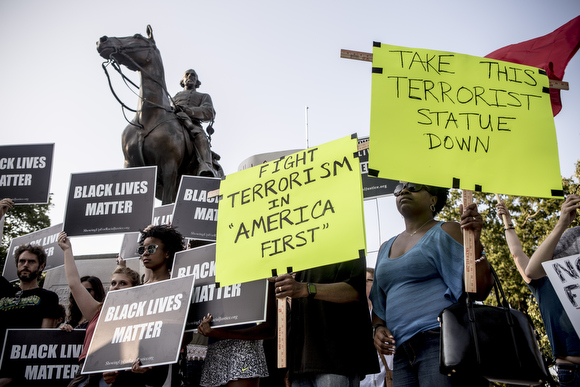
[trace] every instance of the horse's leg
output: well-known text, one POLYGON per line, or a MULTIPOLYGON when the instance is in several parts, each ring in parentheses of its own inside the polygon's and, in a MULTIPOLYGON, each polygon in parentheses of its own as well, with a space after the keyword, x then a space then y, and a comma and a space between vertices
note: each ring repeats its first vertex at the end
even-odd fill
POLYGON ((173 161, 168 161, 163 167, 163 186, 162 205, 170 204, 175 202, 177 194, 177 189, 179 182, 177 181, 178 177, 178 165, 173 161))

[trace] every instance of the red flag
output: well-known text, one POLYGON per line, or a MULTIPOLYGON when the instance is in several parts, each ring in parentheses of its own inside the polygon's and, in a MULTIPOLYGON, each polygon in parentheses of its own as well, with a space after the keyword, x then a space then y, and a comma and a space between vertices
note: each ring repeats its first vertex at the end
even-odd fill
MULTIPOLYGON (((580 46, 580 15, 554 31, 544 36, 533 39, 501 48, 485 56, 488 58, 500 60, 537 67, 545 70, 549 79, 559 80, 563 79, 565 69, 568 63, 578 50, 580 46)), ((559 113, 562 107, 559 89, 550 88, 550 92, 553 114, 555 116, 559 113)))

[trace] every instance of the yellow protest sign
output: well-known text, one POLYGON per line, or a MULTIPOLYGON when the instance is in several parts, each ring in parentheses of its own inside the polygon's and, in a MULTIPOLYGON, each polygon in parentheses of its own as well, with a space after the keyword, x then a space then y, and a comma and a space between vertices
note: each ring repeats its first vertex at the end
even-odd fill
POLYGON ((216 262, 216 282, 223 286, 270 277, 274 268, 278 274, 285 274, 290 267, 295 271, 356 259, 365 254, 366 244, 364 224, 362 188, 356 136, 343 138, 229 175, 221 182, 217 229, 216 262))
POLYGON ((562 188, 555 128, 548 89, 549 80, 542 70, 533 67, 456 53, 401 47, 376 43, 373 52, 370 146, 369 168, 378 172, 379 177, 446 187, 524 196, 545 197, 562 197, 562 188))

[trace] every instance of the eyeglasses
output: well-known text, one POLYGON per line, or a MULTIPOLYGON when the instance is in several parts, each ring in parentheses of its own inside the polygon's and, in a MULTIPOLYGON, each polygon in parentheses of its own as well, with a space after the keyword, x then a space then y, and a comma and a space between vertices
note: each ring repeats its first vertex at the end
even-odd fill
POLYGON ((137 250, 137 251, 139 255, 143 255, 145 252, 146 251, 150 254, 154 254, 159 246, 158 245, 150 244, 152 245, 144 246, 139 246, 137 250))
POLYGON ((408 183, 401 183, 397 185, 393 193, 395 197, 396 197, 400 196, 402 192, 405 188, 410 192, 418 192, 424 189, 428 192, 429 192, 427 186, 420 184, 410 183, 406 182, 408 183))

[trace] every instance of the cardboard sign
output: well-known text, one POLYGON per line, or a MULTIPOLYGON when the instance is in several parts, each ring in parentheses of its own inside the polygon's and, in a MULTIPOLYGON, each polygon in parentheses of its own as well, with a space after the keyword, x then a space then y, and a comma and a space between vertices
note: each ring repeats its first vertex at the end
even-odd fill
POLYGON ((379 177, 444 187, 523 196, 546 197, 563 197, 555 127, 550 101, 548 77, 538 68, 490 59, 448 52, 393 46, 376 43, 373 52, 372 96, 371 100, 370 169, 377 171, 379 177))
POLYGON ((44 250, 47 256, 45 271, 47 271, 64 265, 64 252, 58 245, 57 239, 59 234, 63 229, 63 224, 62 223, 28 234, 12 239, 8 250, 2 275, 9 281, 18 280, 14 253, 19 246, 26 244, 31 244, 41 246, 44 250))
POLYGON ((141 233, 139 232, 128 233, 124 234, 121 247, 119 254, 122 258, 126 260, 140 258, 139 254, 137 252, 139 245, 139 241, 141 233))
POLYGON ((10 370, 10 376, 17 378, 23 378, 27 380, 27 386, 67 386, 79 368, 79 357, 82 351, 85 334, 85 330, 76 329, 71 332, 65 332, 58 329, 7 329, 0 368, 4 370, 10 370))
POLYGON ((216 243, 176 253, 172 270, 172 278, 190 275, 194 276, 195 280, 194 292, 192 298, 192 304, 187 321, 186 331, 196 330, 202 319, 209 313, 213 316, 212 321, 212 327, 223 327, 251 323, 263 322, 266 318, 266 308, 268 284, 267 280, 260 280, 225 286, 216 286, 215 277, 215 253, 216 243))
MULTIPOLYGON (((363 196, 364 200, 369 199, 392 195, 399 181, 386 179, 370 176, 369 175, 368 163, 369 157, 369 149, 367 148, 358 152, 358 156, 360 163, 362 180, 363 196)), ((369 142, 369 137, 358 139, 359 146, 369 142)))
POLYGON ((183 175, 181 181, 173 214, 173 221, 172 226, 178 229, 184 237, 192 239, 210 241, 215 241, 218 215, 218 197, 208 198, 208 192, 219 189, 221 180, 217 178, 200 177, 183 175))
POLYGON ((46 204, 49 200, 49 194, 54 148, 54 144, 31 144, 27 145, 20 145, 0 146, 0 198, 11 198, 16 205, 21 204, 46 204))
POLYGON ((167 204, 169 205, 164 205, 154 208, 153 213, 153 220, 152 224, 155 226, 162 225, 168 225, 172 224, 174 204, 167 204))
POLYGON ((272 276, 273 269, 282 274, 290 268, 296 271, 354 259, 365 254, 365 240, 362 189, 356 136, 344 138, 267 163, 229 175, 221 181, 216 256, 216 280, 222 286, 251 281, 272 276))
POLYGON ((144 367, 175 363, 178 358, 185 324, 191 300, 194 277, 188 276, 135 287, 108 292, 100 314, 82 371, 84 373, 90 373, 129 369, 136 358, 140 359, 144 367))
POLYGON ((552 260, 541 263, 547 275, 577 334, 580 336, 580 254, 552 260))
POLYGON ((70 184, 64 223, 64 228, 69 236, 83 236, 116 233, 125 233, 142 229, 151 224, 155 195, 156 167, 143 167, 88 173, 72 174, 70 184))

